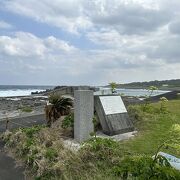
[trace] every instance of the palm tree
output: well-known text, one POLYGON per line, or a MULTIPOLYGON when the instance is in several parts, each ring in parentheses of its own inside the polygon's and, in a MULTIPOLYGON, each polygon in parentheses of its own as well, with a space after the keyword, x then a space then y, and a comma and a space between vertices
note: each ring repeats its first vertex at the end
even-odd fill
POLYGON ((49 96, 49 102, 45 107, 45 111, 47 122, 47 126, 50 127, 51 127, 52 123, 54 122, 61 117, 61 116, 70 114, 71 110, 71 109, 73 106, 73 102, 71 98, 62 97, 58 95, 54 94, 53 94, 49 96))

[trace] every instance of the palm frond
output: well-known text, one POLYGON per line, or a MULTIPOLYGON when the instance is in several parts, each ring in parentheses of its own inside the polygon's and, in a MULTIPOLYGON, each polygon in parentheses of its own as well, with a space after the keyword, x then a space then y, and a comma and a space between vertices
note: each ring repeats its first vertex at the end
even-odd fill
POLYGON ((46 106, 45 109, 46 117, 47 121, 47 125, 50 127, 52 123, 58 119, 63 115, 68 115, 71 111, 72 106, 73 108, 73 102, 71 98, 62 97, 58 95, 54 94, 53 94, 49 96, 49 101, 51 104, 50 106, 46 106))

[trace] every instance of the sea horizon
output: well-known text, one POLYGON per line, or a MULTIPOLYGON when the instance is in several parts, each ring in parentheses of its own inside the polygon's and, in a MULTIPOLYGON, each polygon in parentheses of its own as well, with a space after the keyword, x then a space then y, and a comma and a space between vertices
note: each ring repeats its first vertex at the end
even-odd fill
MULTIPOLYGON (((23 96, 27 96, 31 95, 32 92, 39 92, 44 91, 48 89, 52 89, 57 86, 33 85, 0 85, 0 97, 10 97, 23 96)), ((143 96, 147 95, 148 91, 149 90, 141 89, 125 89, 117 88, 117 93, 119 94, 123 94, 129 96, 143 96)), ((101 90, 101 92, 95 92, 95 94, 101 94, 103 89, 103 93, 107 93, 107 94, 111 92, 110 88, 105 87, 102 87, 101 90)), ((158 90, 159 91, 155 91, 153 95, 157 95, 165 93, 170 91, 166 91, 158 90)))
POLYGON ((32 91, 33 92, 39 91, 37 92, 43 91, 47 89, 52 89, 56 86, 50 86, 46 85, 48 86, 40 85, 0 85, 0 97, 9 97, 22 96, 26 96, 31 95, 32 91))

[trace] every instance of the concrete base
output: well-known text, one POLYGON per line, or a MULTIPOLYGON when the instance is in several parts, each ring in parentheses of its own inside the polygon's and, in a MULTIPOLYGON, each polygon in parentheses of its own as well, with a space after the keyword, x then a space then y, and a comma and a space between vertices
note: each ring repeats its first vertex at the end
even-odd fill
POLYGON ((127 132, 122 134, 112 135, 114 136, 109 136, 105 134, 101 131, 98 131, 97 133, 97 137, 104 138, 109 138, 114 140, 117 141, 127 140, 134 137, 135 135, 136 133, 137 135, 137 131, 127 132))
MULTIPOLYGON (((113 136, 109 136, 105 134, 101 131, 98 131, 97 133, 97 137, 102 138, 112 139, 113 140, 118 142, 121 141, 130 139, 134 137, 137 133, 137 131, 130 132, 116 135, 113 136)), ((81 147, 80 143, 71 138, 67 139, 64 140, 62 139, 63 142, 65 147, 73 151, 78 151, 81 147)))

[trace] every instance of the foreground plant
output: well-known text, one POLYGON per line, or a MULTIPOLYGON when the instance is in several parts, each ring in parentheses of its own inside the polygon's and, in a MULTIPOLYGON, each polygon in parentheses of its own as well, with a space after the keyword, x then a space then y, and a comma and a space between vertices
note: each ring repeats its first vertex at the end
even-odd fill
POLYGON ((71 98, 62 97, 58 95, 54 94, 53 94, 49 96, 49 105, 48 103, 45 107, 45 110, 47 122, 47 126, 50 127, 51 127, 52 123, 54 122, 61 117, 61 116, 70 114, 72 106, 73 106, 73 103, 71 98))
POLYGON ((19 129, 18 131, 11 133, 6 133, 3 138, 6 142, 6 147, 11 149, 15 154, 17 156, 22 159, 35 179, 43 180, 64 179, 118 179, 156 179, 164 180, 177 179, 180 177, 178 171, 170 167, 168 163, 161 163, 161 157, 159 156, 154 159, 149 155, 135 155, 125 151, 119 143, 111 139, 95 137, 91 139, 83 144, 80 150, 74 152, 64 147, 63 142, 60 138, 59 133, 60 132, 58 128, 49 128, 38 126, 36 127, 19 129))
POLYGON ((74 153, 67 149, 65 149, 59 135, 60 133, 59 128, 49 128, 42 126, 36 126, 29 128, 22 128, 13 132, 7 132, 3 135, 3 139, 6 143, 6 148, 10 150, 18 159, 20 158, 25 164, 29 171, 34 177, 36 179, 41 179, 43 180, 56 178, 61 179, 63 176, 62 172, 65 173, 65 166, 64 161, 74 156, 74 153))
POLYGON ((74 126, 74 113, 71 113, 65 117, 62 121, 62 123, 61 127, 64 129, 72 128, 73 130, 74 126))
POLYGON ((168 99, 165 97, 161 97, 160 100, 161 104, 160 105, 160 111, 163 113, 167 113, 167 109, 166 102, 168 102, 168 99))
POLYGON ((165 158, 161 156, 158 156, 154 161, 151 156, 139 155, 137 156, 128 156, 124 157, 120 164, 115 166, 112 169, 112 173, 113 171, 114 175, 120 177, 121 179, 128 180, 134 179, 141 180, 149 179, 156 180, 177 180, 180 178, 180 174, 177 170, 173 169, 165 158))
POLYGON ((159 89, 155 86, 150 86, 148 89, 148 94, 146 96, 145 103, 143 105, 143 111, 146 111, 150 109, 151 108, 150 105, 150 99, 152 96, 154 92, 155 91, 159 89))

